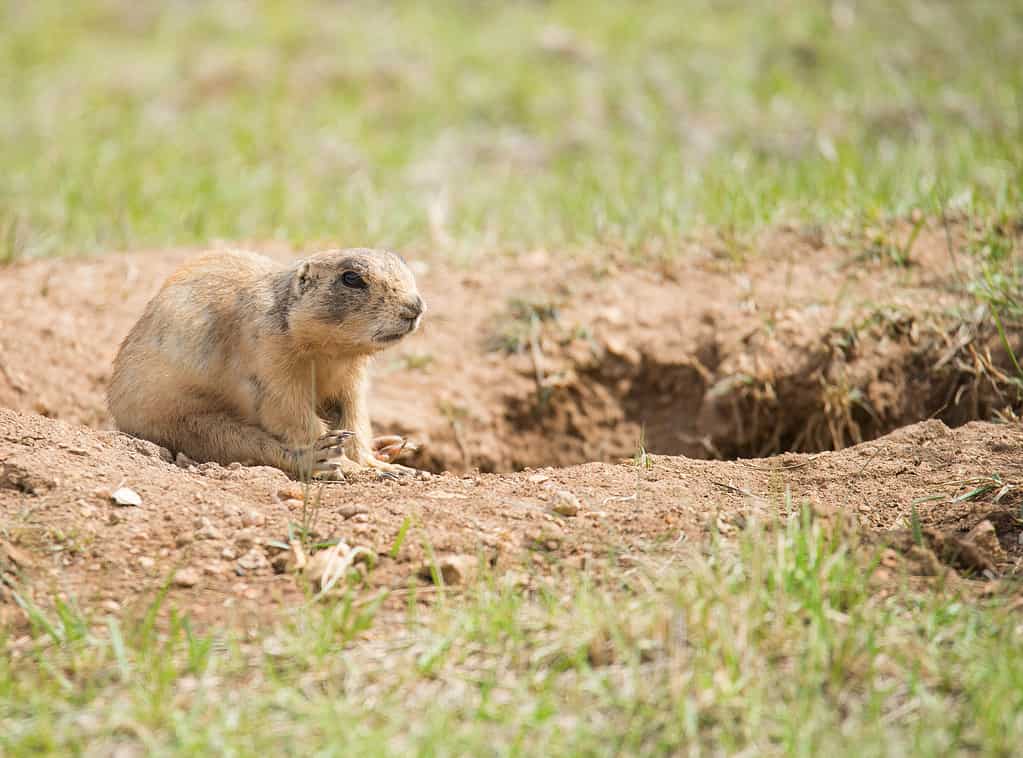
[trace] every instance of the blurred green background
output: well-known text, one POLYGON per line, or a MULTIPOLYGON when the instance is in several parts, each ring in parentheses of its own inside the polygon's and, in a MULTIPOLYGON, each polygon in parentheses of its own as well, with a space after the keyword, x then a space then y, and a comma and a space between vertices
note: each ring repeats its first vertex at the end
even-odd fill
POLYGON ((7 0, 0 5, 0 258, 227 240, 282 240, 302 247, 323 242, 437 248, 461 255, 542 244, 567 249, 604 246, 664 254, 685 234, 707 225, 746 230, 788 219, 806 223, 858 220, 952 207, 976 214, 1018 213, 1023 177, 1023 3, 1018 0, 815 0, 748 3, 725 0, 341 2, 129 2, 125 0, 7 0))

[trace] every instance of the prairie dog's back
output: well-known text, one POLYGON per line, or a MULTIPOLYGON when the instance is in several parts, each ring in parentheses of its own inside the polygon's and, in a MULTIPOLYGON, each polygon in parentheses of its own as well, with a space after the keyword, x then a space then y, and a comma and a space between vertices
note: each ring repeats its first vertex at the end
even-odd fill
POLYGON ((244 362, 247 339, 258 326, 261 312, 267 308, 266 296, 258 285, 278 268, 268 259, 246 252, 224 251, 199 255, 169 277, 124 341, 116 359, 108 393, 110 408, 119 428, 130 433, 141 433, 145 418, 174 416, 190 412, 192 405, 208 408, 220 389, 230 390, 232 376, 244 362), (210 385, 214 378, 221 387, 210 385))

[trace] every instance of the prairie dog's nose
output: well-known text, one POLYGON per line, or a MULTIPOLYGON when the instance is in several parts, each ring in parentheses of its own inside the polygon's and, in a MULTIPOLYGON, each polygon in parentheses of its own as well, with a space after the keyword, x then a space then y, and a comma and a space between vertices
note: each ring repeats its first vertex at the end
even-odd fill
POLYGON ((419 318, 425 310, 425 304, 422 298, 417 294, 411 302, 405 304, 405 309, 403 315, 406 319, 413 320, 419 318))

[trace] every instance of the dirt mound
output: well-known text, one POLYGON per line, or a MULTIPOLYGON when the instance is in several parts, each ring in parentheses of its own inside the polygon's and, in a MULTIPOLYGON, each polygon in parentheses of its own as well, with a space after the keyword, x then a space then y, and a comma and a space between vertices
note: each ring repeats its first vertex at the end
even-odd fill
MULTIPOLYGON (((958 253, 973 233, 963 225, 922 229, 908 265, 896 265, 861 238, 827 243, 817 234, 782 228, 756 240, 757 255, 705 241, 664 260, 565 258, 545 250, 456 268, 413 254, 430 313, 423 332, 377 361, 374 401, 378 432, 403 432, 422 445, 416 465, 438 471, 524 471, 513 474, 445 474, 422 483, 355 482, 306 493, 281 473, 269 468, 176 467, 170 452, 111 431, 103 396, 116 346, 167 274, 190 254, 179 251, 23 263, 0 270, 0 609, 17 617, 15 596, 45 601, 54 591, 90 607, 120 608, 149 600, 177 572, 172 591, 198 619, 256 619, 305 600, 288 562, 300 562, 291 541, 306 548, 340 539, 377 556, 366 582, 401 596, 432 553, 467 568, 465 556, 481 556, 501 569, 545 574, 567 565, 615 569, 638 554, 670 557, 713 532, 735 533, 753 514, 774 520, 809 502, 819 513, 840 513, 927 574, 951 566, 974 577, 1013 573, 1021 556, 1019 510, 1023 433, 1019 424, 966 423, 972 419, 1011 418, 1020 407, 1019 384, 1006 372, 1010 361, 985 312, 964 292, 977 261, 958 253), (114 504, 112 494, 125 486, 141 497, 141 506, 114 504), (828 449, 759 460, 700 461, 828 449)), ((1008 339, 1019 349, 1021 329, 1009 323, 1008 339)))
MULTIPOLYGON (((985 311, 964 292, 964 282, 976 275, 974 257, 955 253, 967 245, 972 231, 961 223, 950 230, 923 228, 912 249, 911 265, 895 265, 860 238, 826 244, 819 235, 786 228, 763 235, 746 256, 708 240, 655 263, 559 256, 542 250, 510 259, 495 257, 461 270, 413 255, 430 312, 421 334, 377 360, 373 411, 379 431, 407 433, 423 446, 416 464, 434 471, 498 471, 628 457, 638 450, 703 458, 730 458, 842 448, 932 416, 954 425, 1020 408, 1019 386, 1008 375, 1010 360, 985 311)), ((170 251, 20 264, 0 271, 0 405, 109 429, 103 394, 116 347, 162 281, 191 251, 170 251)), ((1010 325, 1011 343, 1021 346, 1021 330, 1010 325)), ((891 232, 895 239, 911 234, 908 228, 891 232)))
POLYGON ((301 487, 273 468, 207 465, 181 469, 158 447, 126 436, 0 409, 0 611, 8 622, 23 619, 14 597, 46 604, 57 595, 91 610, 138 612, 176 575, 170 589, 172 605, 183 606, 199 621, 256 622, 304 601, 302 586, 285 564, 288 541, 307 529, 306 546, 338 539, 367 549, 377 558, 367 576, 368 594, 385 587, 397 609, 431 555, 444 562, 455 556, 480 556, 527 582, 571 565, 595 572, 623 570, 640 556, 670 559, 702 543, 712 533, 734 534, 753 517, 767 523, 790 518, 806 503, 822 514, 841 514, 867 533, 881 533, 904 552, 926 552, 934 534, 957 540, 986 519, 986 538, 975 540, 985 563, 963 566, 954 555, 932 544, 934 559, 976 576, 1013 573, 1023 555, 1019 511, 1023 473, 1023 427, 973 423, 951 431, 938 421, 924 422, 875 441, 841 451, 750 461, 701 461, 661 455, 619 465, 599 463, 510 474, 445 475, 396 485, 368 481, 322 487, 303 503, 301 487), (118 505, 113 494, 124 487, 140 496, 141 505, 118 505))

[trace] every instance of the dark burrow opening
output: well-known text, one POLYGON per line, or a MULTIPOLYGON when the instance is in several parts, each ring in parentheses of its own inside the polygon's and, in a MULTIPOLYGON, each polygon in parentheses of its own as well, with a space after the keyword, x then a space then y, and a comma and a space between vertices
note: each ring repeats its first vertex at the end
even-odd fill
POLYGON ((813 344, 748 362, 756 371, 734 371, 735 363, 724 360, 716 343, 670 360, 640 352, 625 358, 605 350, 584 361, 577 361, 545 383, 505 394, 491 429, 474 428, 469 420, 437 434, 413 462, 431 470, 507 471, 629 458, 641 452, 721 459, 763 457, 786 452, 812 453, 842 448, 876 438, 901 427, 927 419, 938 419, 953 427, 975 420, 1011 420, 1023 409, 1023 381, 1012 360, 1023 345, 1020 330, 1009 334, 1007 342, 986 325, 912 328, 899 327, 852 341, 835 334, 813 344))

